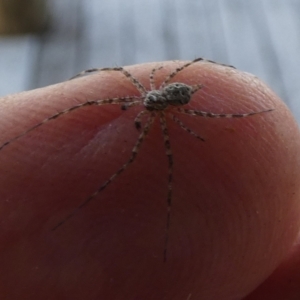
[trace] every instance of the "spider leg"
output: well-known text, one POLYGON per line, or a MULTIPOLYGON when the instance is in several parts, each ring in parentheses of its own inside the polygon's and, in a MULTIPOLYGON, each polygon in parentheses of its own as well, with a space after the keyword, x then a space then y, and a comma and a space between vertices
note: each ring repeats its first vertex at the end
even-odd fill
POLYGON ((210 60, 205 59, 203 60, 214 64, 221 65, 222 66, 231 68, 236 69, 234 66, 226 64, 220 63, 210 60))
MULTIPOLYGON (((123 103, 121 107, 122 110, 126 110, 131 107, 134 106, 140 105, 141 103, 141 101, 131 101, 133 102, 123 103)), ((140 98, 143 99, 143 97, 140 98)))
POLYGON ((175 123, 177 123, 182 129, 186 131, 190 134, 199 139, 202 141, 205 141, 205 139, 200 136, 185 125, 184 124, 183 122, 174 115, 172 114, 170 114, 175 123))
POLYGON ((191 95, 192 95, 198 91, 199 90, 203 88, 203 85, 201 84, 196 84, 198 85, 193 85, 192 88, 191 95))
POLYGON ((81 77, 86 76, 92 74, 90 73, 99 72, 103 70, 99 68, 91 68, 93 69, 88 69, 81 72, 73 76, 68 80, 70 80, 81 77))
POLYGON ((163 67, 164 66, 159 66, 161 67, 153 68, 150 74, 149 73, 150 87, 151 90, 155 90, 156 89, 155 85, 154 76, 156 71, 162 69, 163 67))
POLYGON ((116 67, 114 68, 95 68, 86 70, 81 72, 74 76, 70 78, 70 80, 84 76, 89 75, 91 74, 89 73, 104 71, 118 71, 122 73, 125 77, 127 77, 138 90, 141 94, 143 96, 147 95, 147 91, 145 87, 132 75, 122 67, 116 67))
POLYGON ((218 114, 207 112, 196 110, 190 110, 181 108, 177 108, 177 111, 181 113, 190 115, 195 116, 207 117, 212 118, 242 118, 259 114, 269 112, 274 110, 273 108, 256 112, 252 112, 241 114, 218 114))
POLYGON ((103 71, 117 71, 121 72, 124 76, 128 78, 141 94, 143 96, 145 96, 147 94, 147 90, 146 89, 133 75, 123 68, 121 67, 116 67, 114 68, 104 68, 100 70, 103 71))
POLYGON ((164 88, 170 81, 171 79, 181 71, 191 65, 195 63, 200 61, 212 63, 223 66, 233 68, 235 69, 236 68, 230 65, 222 64, 221 64, 211 60, 207 60, 203 58, 197 58, 192 61, 187 63, 182 66, 175 69, 172 73, 168 75, 162 84, 161 83, 160 89, 164 88))
POLYGON ((141 127, 141 117, 146 114, 151 113, 147 110, 142 110, 144 111, 139 112, 137 116, 135 117, 134 122, 136 128, 138 131, 141 127))
POLYGON ((167 258, 167 250, 169 238, 170 221, 171 215, 172 195, 173 173, 173 155, 171 149, 170 141, 169 138, 169 134, 166 121, 165 114, 162 110, 160 116, 160 122, 164 140, 164 144, 168 161, 168 187, 167 206, 167 210, 166 231, 165 237, 164 256, 164 262, 166 262, 167 258))
POLYGON ((66 222, 76 214, 79 210, 85 206, 93 199, 111 183, 115 179, 123 172, 124 172, 129 165, 133 162, 134 162, 137 156, 141 146, 147 135, 153 123, 155 116, 154 112, 149 118, 138 138, 132 150, 131 156, 130 157, 126 163, 125 162, 121 168, 120 168, 107 180, 92 194, 81 204, 71 213, 63 220, 55 226, 52 230, 55 230, 66 222))
POLYGON ((0 145, 0 151, 14 141, 22 137, 41 126, 50 121, 56 119, 61 116, 69 113, 83 107, 88 106, 97 105, 114 104, 131 103, 133 100, 140 99, 140 97, 131 96, 131 97, 127 96, 129 97, 110 98, 101 100, 90 100, 80 104, 71 107, 61 111, 45 119, 41 122, 26 130, 20 134, 0 145))
POLYGON ((205 60, 202 58, 198 58, 194 60, 187 63, 180 67, 176 68, 173 72, 168 75, 162 83, 160 87, 160 89, 164 88, 175 75, 176 75, 181 71, 191 65, 197 62, 205 60))

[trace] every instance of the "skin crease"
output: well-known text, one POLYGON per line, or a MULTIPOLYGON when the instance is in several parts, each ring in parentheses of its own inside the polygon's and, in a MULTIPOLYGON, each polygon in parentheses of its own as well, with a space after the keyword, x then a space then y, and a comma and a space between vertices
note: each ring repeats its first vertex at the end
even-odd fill
MULTIPOLYGON (((205 300, 212 299, 233 300, 284 299, 275 297, 281 292, 289 299, 300 299, 300 285, 289 284, 300 278, 299 256, 300 248, 295 244, 300 226, 300 135, 296 122, 282 101, 265 85, 252 75, 210 63, 197 63, 178 74, 173 81, 195 84, 202 83, 204 87, 193 96, 189 108, 218 113, 244 113, 272 108, 274 111, 240 119, 212 119, 176 114, 186 125, 204 138, 204 143, 183 130, 169 118, 167 120, 174 160, 174 177, 170 235, 167 251, 167 262, 163 263, 163 256, 167 210, 167 161, 159 121, 155 122, 136 159, 121 175, 76 215, 54 231, 52 229, 80 204, 127 161, 139 134, 132 122, 142 106, 133 107, 123 112, 118 105, 93 106, 80 109, 51 121, 0 150, 0 217, 1 221, 0 242, 0 299, 140 299, 205 300), (274 287, 278 290, 274 297, 274 287)), ((140 94, 130 81, 118 72, 103 72, 48 87, 2 98, 0 104, 1 143, 6 141, 55 113, 85 101, 140 94)), ((148 75, 156 63, 125 67, 149 89, 148 75)), ((154 80, 158 83, 183 62, 165 62, 154 80)))

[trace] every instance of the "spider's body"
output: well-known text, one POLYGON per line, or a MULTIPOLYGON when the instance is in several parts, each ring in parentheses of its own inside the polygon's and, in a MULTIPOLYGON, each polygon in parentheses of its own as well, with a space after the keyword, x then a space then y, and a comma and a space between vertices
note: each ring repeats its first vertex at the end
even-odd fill
MULTIPOLYGON (((241 118, 250 116, 273 110, 269 109, 261 111, 238 114, 218 114, 197 110, 184 108, 184 106, 190 102, 194 93, 195 93, 203 88, 202 84, 189 85, 179 82, 170 83, 171 80, 180 72, 193 64, 204 60, 199 58, 184 64, 168 75, 158 88, 156 87, 154 77, 155 73, 163 67, 154 68, 149 75, 150 87, 149 91, 130 73, 125 69, 121 67, 115 68, 93 69, 82 72, 71 79, 86 75, 99 71, 115 71, 120 72, 131 81, 140 93, 140 96, 127 96, 95 100, 90 100, 59 112, 51 116, 1 145, 0 150, 35 129, 52 120, 85 106, 100 105, 120 105, 121 109, 125 110, 137 105, 142 105, 145 109, 141 110, 135 118, 134 123, 136 127, 140 132, 135 144, 132 149, 131 155, 127 161, 113 174, 93 193, 78 207, 63 220, 52 229, 54 230, 63 224, 77 213, 79 209, 86 205, 100 193, 122 173, 126 170, 129 165, 134 162, 145 139, 150 130, 155 118, 159 118, 164 141, 165 150, 168 161, 168 183, 166 199, 167 199, 167 211, 166 230, 164 252, 164 261, 166 260, 168 243, 172 201, 173 167, 173 157, 166 118, 166 110, 169 107, 167 114, 170 118, 184 130, 201 141, 205 140, 185 125, 177 115, 184 115, 214 118, 241 118), (143 128, 140 120, 144 116, 148 117, 143 128)), ((212 61, 207 61, 213 63, 212 61)))
POLYGON ((166 85, 163 89, 159 90, 152 90, 147 93, 143 103, 146 108, 150 111, 157 110, 164 110, 168 105, 177 106, 188 104, 191 99, 193 93, 193 89, 191 86, 181 83, 173 83, 166 85))

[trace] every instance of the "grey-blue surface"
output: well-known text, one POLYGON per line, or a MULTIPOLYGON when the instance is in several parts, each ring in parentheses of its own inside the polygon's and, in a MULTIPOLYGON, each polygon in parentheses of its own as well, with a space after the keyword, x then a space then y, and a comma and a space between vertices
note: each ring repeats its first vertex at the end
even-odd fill
POLYGON ((242 70, 253 73, 265 81, 290 107, 299 122, 300 120, 300 86, 299 82, 300 54, 300 0, 209 0, 100 0, 52 0, 48 2, 51 15, 51 28, 47 33, 41 36, 30 35, 21 37, 0 38, 0 95, 22 91, 63 81, 82 70, 87 68, 121 65, 163 60, 182 59, 190 60, 199 56, 225 63, 231 64, 242 70))

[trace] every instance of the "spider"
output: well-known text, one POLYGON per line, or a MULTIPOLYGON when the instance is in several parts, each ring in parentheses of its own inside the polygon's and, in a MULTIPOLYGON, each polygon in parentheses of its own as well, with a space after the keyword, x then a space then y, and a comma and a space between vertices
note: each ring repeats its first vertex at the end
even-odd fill
MULTIPOLYGON (((95 100, 90 100, 66 109, 51 116, 1 145, 0 150, 7 146, 14 141, 22 137, 46 123, 61 116, 86 106, 115 104, 120 105, 122 110, 126 110, 138 105, 144 107, 137 115, 134 120, 134 124, 139 133, 139 135, 132 149, 129 159, 113 174, 93 193, 51 230, 55 230, 62 225, 77 213, 80 209, 84 207, 120 175, 135 161, 141 147, 153 124, 155 119, 159 119, 164 141, 165 153, 168 160, 168 183, 166 197, 167 212, 166 221, 166 229, 163 253, 164 263, 167 258, 167 252, 171 214, 172 200, 173 172, 173 166, 174 162, 166 119, 168 117, 180 126, 179 127, 193 136, 202 142, 206 140, 186 126, 177 116, 181 114, 193 116, 213 118, 242 118, 258 114, 272 111, 274 109, 269 109, 241 114, 220 114, 185 108, 184 106, 189 103, 192 99, 193 94, 202 89, 203 84, 189 85, 179 82, 170 82, 179 72, 198 62, 204 61, 212 63, 217 63, 213 61, 197 58, 177 68, 166 77, 159 87, 156 87, 154 77, 155 73, 162 68, 162 66, 152 69, 149 75, 150 87, 149 91, 130 73, 125 69, 121 67, 96 69, 91 69, 81 72, 70 79, 88 75, 94 72, 105 71, 114 71, 121 72, 136 88, 140 92, 140 96, 128 96, 95 100), (147 115, 147 121, 143 127, 141 120, 147 115), (166 112, 167 107, 169 108, 166 112)), ((226 67, 235 68, 228 65, 222 65, 226 67)))

